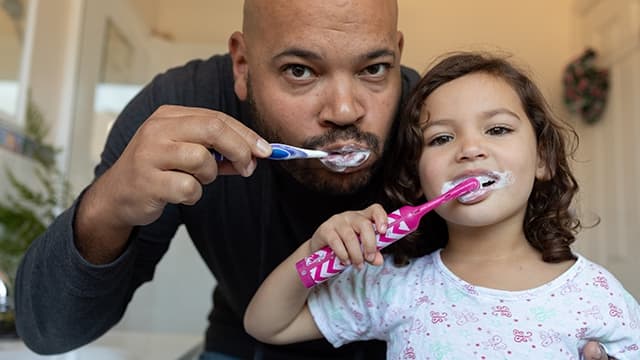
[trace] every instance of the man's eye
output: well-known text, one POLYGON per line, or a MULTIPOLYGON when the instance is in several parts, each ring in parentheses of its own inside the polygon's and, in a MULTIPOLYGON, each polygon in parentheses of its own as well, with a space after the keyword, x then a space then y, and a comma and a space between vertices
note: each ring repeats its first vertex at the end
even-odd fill
POLYGON ((494 126, 487 130, 487 134, 492 135, 504 135, 512 132, 513 130, 507 127, 503 126, 494 126))
POLYGON ((453 136, 451 135, 440 135, 433 138, 428 142, 428 146, 437 146, 445 144, 453 140, 453 136))
POLYGON ((384 63, 379 63, 366 67, 363 71, 363 75, 370 76, 380 76, 385 75, 387 71, 391 66, 390 64, 384 63))
POLYGON ((292 65, 287 65, 284 69, 284 73, 290 76, 295 79, 306 79, 311 77, 314 75, 311 69, 306 66, 301 65, 297 64, 290 64, 292 65))

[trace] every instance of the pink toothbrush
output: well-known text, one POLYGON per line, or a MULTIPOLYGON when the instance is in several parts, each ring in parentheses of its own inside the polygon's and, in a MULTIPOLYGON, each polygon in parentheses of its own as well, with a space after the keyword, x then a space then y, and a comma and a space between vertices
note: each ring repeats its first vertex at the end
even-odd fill
MULTIPOLYGON (((445 203, 453 199, 480 188, 481 184, 477 178, 473 177, 464 180, 453 188, 430 201, 418 206, 412 206, 406 205, 396 210, 388 215, 388 229, 384 235, 376 234, 377 248, 381 249, 402 238, 408 234, 416 230, 423 215, 445 203)), ((333 251, 329 246, 325 247, 302 259, 297 262, 296 266, 299 276, 305 287, 310 288, 329 279, 329 278, 338 274, 344 270, 346 266, 340 262, 333 251)))

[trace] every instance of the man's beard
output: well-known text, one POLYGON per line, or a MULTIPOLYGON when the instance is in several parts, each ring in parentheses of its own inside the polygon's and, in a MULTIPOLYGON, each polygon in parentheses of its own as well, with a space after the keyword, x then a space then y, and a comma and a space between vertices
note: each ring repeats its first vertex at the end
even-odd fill
MULTIPOLYGON (((363 132, 353 125, 342 127, 334 127, 324 134, 306 139, 301 146, 307 148, 319 148, 327 144, 333 143, 338 140, 353 140, 367 145, 376 161, 370 167, 351 173, 342 173, 330 171, 316 159, 309 159, 278 161, 277 163, 297 181, 307 187, 316 191, 334 194, 351 194, 361 189, 369 183, 374 173, 378 169, 381 157, 379 144, 380 140, 373 134, 363 132)), ((260 112, 253 96, 250 78, 247 84, 248 90, 247 99, 254 122, 254 130, 269 142, 286 143, 279 134, 276 128, 270 126, 260 112)))

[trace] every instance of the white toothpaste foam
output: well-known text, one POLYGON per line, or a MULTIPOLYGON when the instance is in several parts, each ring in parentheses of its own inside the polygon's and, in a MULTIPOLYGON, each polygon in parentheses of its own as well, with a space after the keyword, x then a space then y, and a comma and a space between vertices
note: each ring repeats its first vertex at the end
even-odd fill
MULTIPOLYGON (((484 175, 473 176, 481 183, 481 188, 461 196, 457 199, 462 203, 466 203, 474 200, 485 193, 503 188, 513 183, 514 179, 512 173, 508 171, 502 172, 494 171, 484 175)), ((460 179, 453 181, 449 181, 443 184, 442 189, 442 193, 446 192, 458 184, 465 179, 460 179)))
POLYGON ((360 149, 353 149, 345 147, 346 148, 336 152, 329 153, 329 155, 320 159, 324 166, 335 172, 342 172, 351 167, 355 167, 359 166, 369 158, 370 154, 370 150, 360 149))

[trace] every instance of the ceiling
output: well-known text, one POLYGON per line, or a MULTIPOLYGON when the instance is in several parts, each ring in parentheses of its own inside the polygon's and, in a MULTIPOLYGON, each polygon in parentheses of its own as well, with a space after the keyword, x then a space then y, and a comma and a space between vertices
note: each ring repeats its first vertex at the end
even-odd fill
POLYGON ((243 0, 129 0, 142 19, 151 30, 154 35, 170 41, 182 43, 209 43, 226 44, 229 36, 233 31, 241 29, 243 0))

